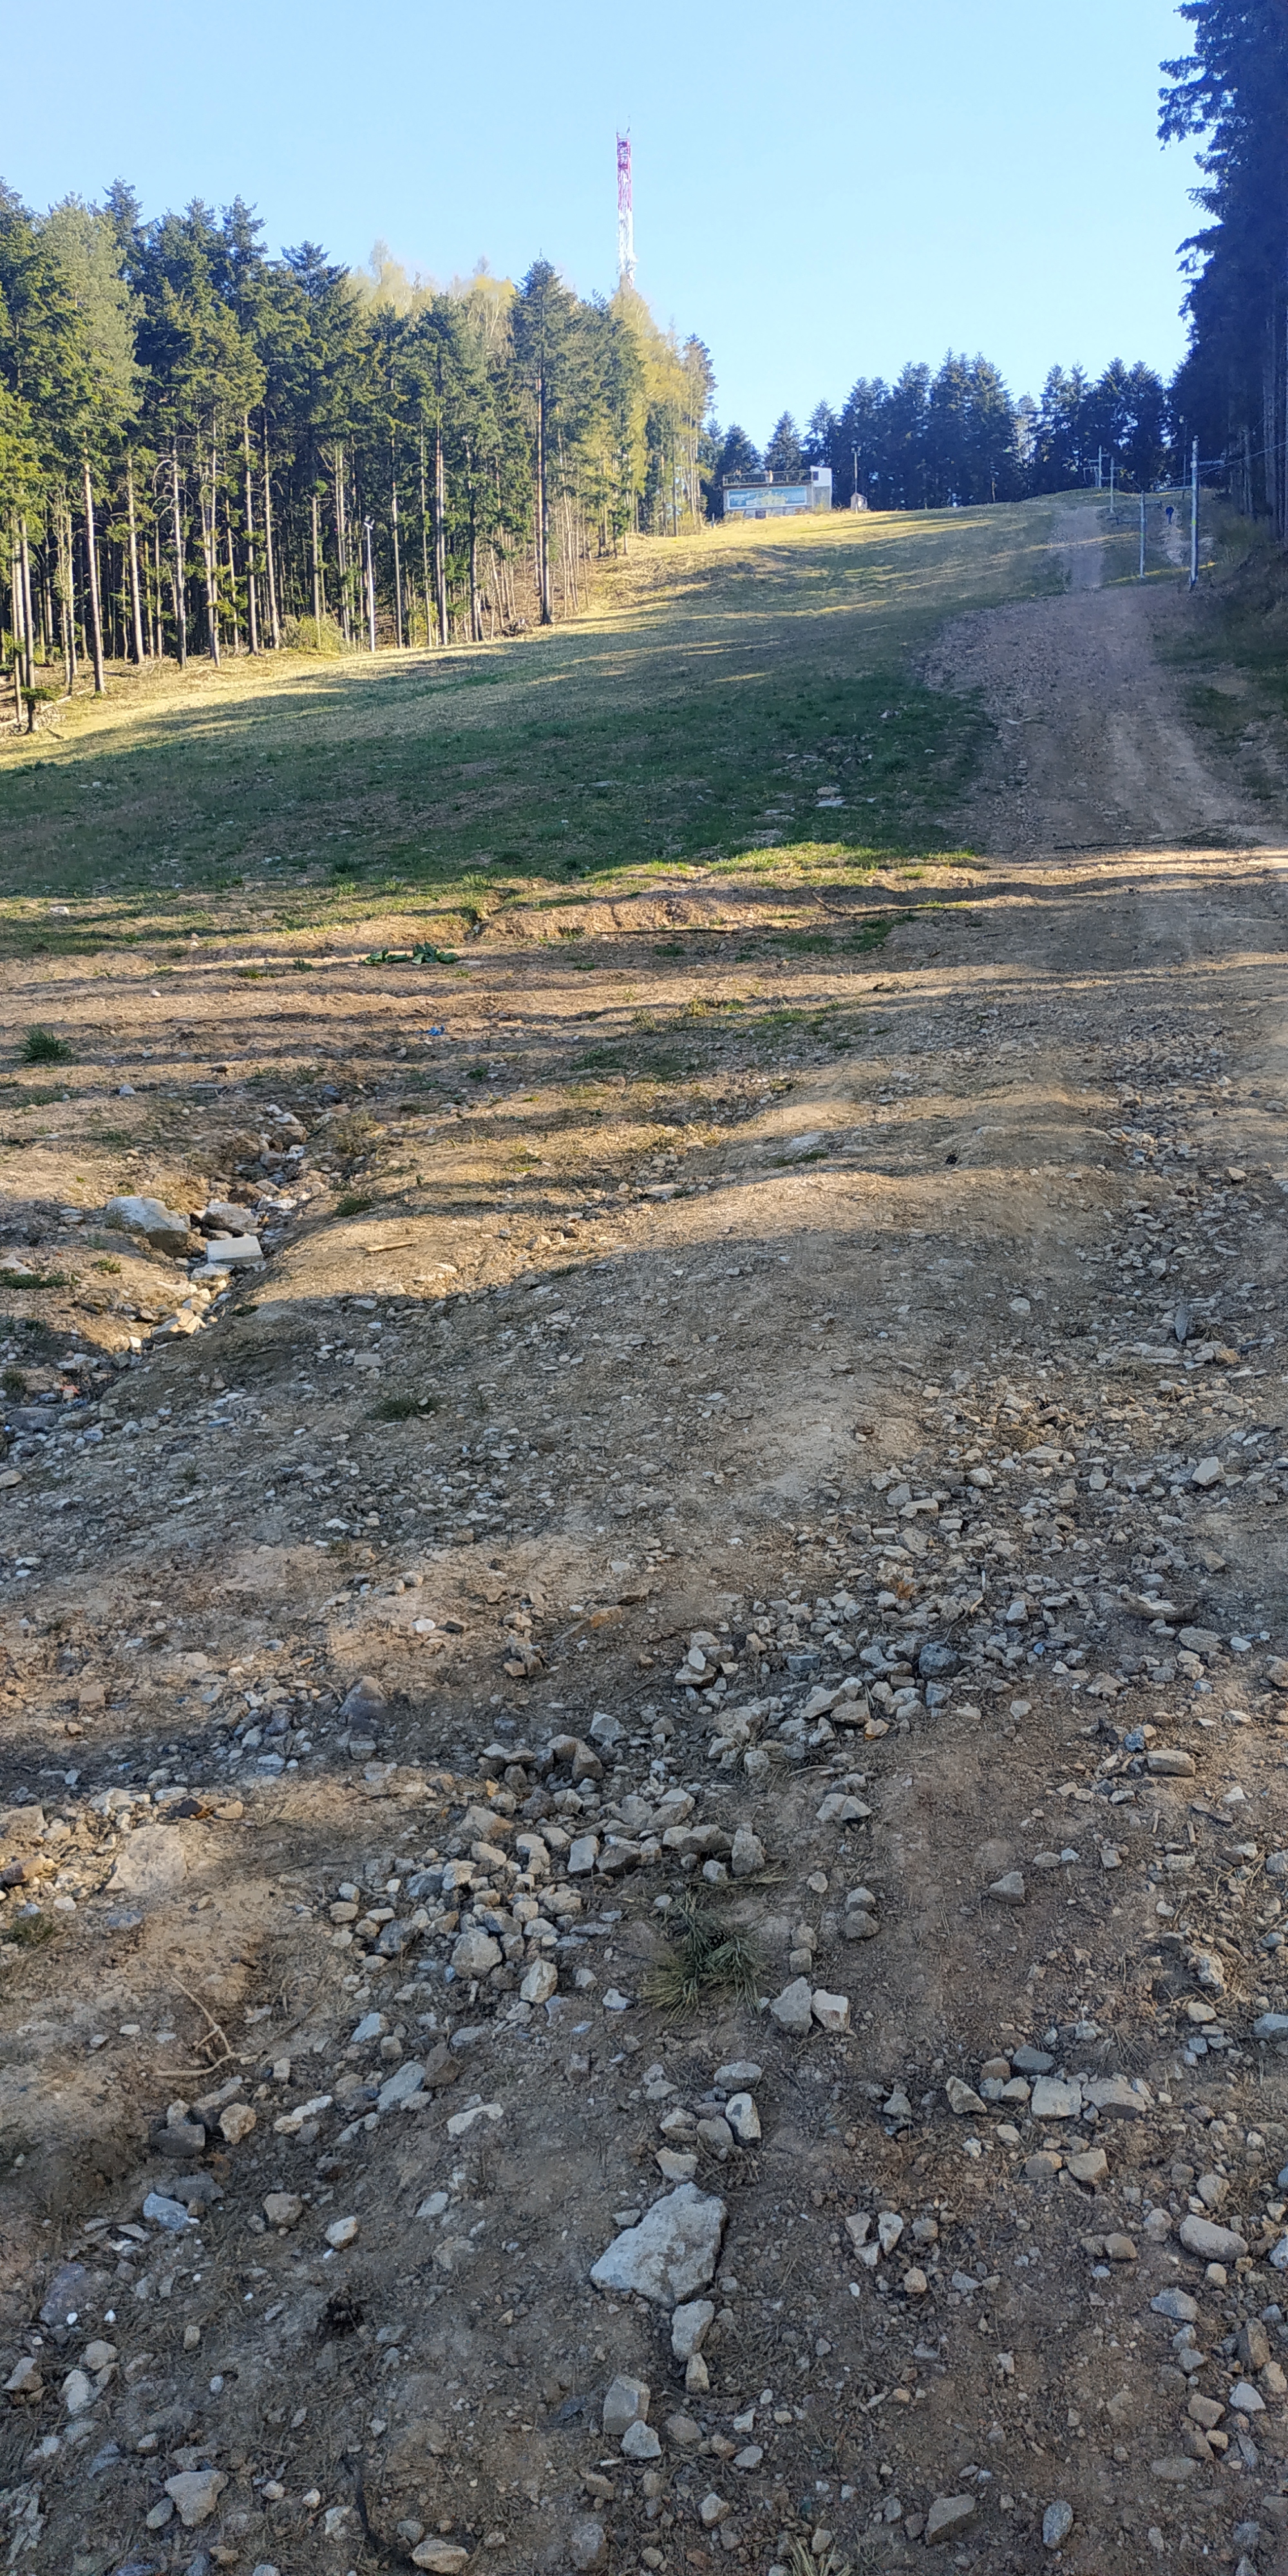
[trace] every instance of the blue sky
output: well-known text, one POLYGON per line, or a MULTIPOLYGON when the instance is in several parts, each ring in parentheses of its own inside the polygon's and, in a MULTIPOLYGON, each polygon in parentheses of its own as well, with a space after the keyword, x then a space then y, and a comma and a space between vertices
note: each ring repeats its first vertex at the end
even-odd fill
POLYGON ((948 346, 993 357, 1015 393, 1038 392, 1048 363, 1142 358, 1168 372, 1183 350, 1175 246, 1194 225, 1190 156, 1155 142, 1159 58, 1185 50, 1186 32, 1169 0, 1088 0, 1061 12, 1019 0, 824 0, 807 12, 742 0, 733 24, 667 4, 639 15, 575 0, 487 0, 471 11, 392 0, 369 22, 331 1, 226 0, 215 15, 147 0, 64 0, 53 69, 47 19, 30 9, 10 18, 5 41, 8 114, 0 173, 36 206, 72 191, 91 199, 117 174, 132 181, 150 214, 199 195, 218 206, 239 192, 258 206, 272 250, 308 235, 356 265, 380 234, 405 263, 445 278, 484 258, 514 275, 544 251, 583 293, 613 286, 615 250, 614 128, 629 123, 634 148, 638 282, 660 319, 706 339, 717 371, 717 410, 761 441, 784 406, 803 417, 822 395, 838 403, 857 374, 892 374, 907 356, 937 361, 948 346))

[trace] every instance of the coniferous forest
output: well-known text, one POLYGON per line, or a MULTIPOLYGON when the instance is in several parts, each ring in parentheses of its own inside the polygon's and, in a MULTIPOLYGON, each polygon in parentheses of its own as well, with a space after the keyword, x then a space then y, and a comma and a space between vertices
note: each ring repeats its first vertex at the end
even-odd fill
POLYGON ((286 643, 322 652, 486 640, 578 611, 592 562, 621 552, 633 533, 676 534, 720 513, 723 477, 768 466, 779 476, 829 464, 835 504, 912 510, 1005 501, 1109 478, 1140 491, 1183 469, 1192 434, 1241 507, 1288 525, 1288 8, 1283 0, 1183 0, 1195 52, 1164 67, 1162 139, 1199 138, 1206 226, 1186 246, 1191 349, 1171 388, 1144 363, 1050 369, 1039 399, 1016 399, 983 356, 907 365, 893 383, 860 376, 839 410, 820 401, 802 432, 785 411, 762 455, 742 429, 717 425, 713 365, 702 340, 662 331, 635 290, 582 301, 545 257, 516 285, 483 268, 445 288, 408 277, 379 245, 367 270, 348 271, 310 241, 271 257, 246 203, 145 220, 133 191, 118 182, 98 207, 71 198, 39 215, 0 182, 0 612, 12 724, 84 678, 102 689, 108 664, 274 650, 286 643))
POLYGON ((202 205, 146 223, 131 190, 116 185, 100 209, 69 200, 38 217, 0 187, 0 480, 5 618, 19 704, 70 686, 83 662, 101 689, 107 661, 264 651, 288 642, 321 650, 482 640, 577 610, 589 559, 618 551, 630 531, 690 528, 701 510, 699 448, 714 381, 703 344, 662 334, 634 291, 583 303, 540 258, 517 287, 481 271, 443 291, 411 281, 383 254, 355 277, 309 242, 269 258, 253 213, 239 201, 218 217, 202 205))

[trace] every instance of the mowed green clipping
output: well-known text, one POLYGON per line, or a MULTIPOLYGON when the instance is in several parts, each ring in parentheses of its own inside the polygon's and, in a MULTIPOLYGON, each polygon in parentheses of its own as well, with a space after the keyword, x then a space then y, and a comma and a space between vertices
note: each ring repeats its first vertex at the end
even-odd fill
MULTIPOLYGON (((914 660, 951 615, 1052 588, 1049 501, 971 511, 829 519, 643 543, 583 621, 524 639, 445 654, 392 653, 324 665, 278 656, 120 684, 106 702, 79 701, 63 713, 61 734, 8 743, 0 760, 0 894, 13 931, 35 926, 22 898, 109 897, 99 936, 156 916, 148 897, 170 889, 210 896, 209 926, 221 924, 243 886, 269 890, 269 920, 286 929, 361 917, 376 892, 424 889, 431 896, 543 883, 612 886, 674 862, 776 864, 773 849, 933 853, 953 846, 953 810, 978 754, 984 720, 974 704, 925 687, 914 660)), ((84 915, 64 926, 41 919, 48 945, 83 946, 96 930, 84 915)))

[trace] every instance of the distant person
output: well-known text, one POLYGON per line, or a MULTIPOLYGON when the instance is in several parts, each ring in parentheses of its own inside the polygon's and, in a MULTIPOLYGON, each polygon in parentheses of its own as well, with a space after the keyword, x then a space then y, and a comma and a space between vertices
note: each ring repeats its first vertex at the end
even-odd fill
POLYGON ((1168 503, 1165 507, 1165 515, 1170 528, 1174 518, 1174 505, 1168 503))

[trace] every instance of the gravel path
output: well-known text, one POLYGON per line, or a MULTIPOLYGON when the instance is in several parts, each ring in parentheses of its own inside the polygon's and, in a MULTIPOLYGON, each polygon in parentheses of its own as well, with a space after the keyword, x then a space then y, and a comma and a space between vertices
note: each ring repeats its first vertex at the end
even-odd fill
POLYGON ((1080 506, 1067 511, 1055 526, 1069 587, 1062 597, 975 613, 948 627, 927 667, 933 684, 964 693, 978 692, 997 730, 996 748, 963 819, 975 844, 994 853, 1063 852, 1134 847, 1256 846, 1266 835, 1239 810, 1237 790, 1208 766, 1188 732, 1175 679, 1156 657, 1153 620, 1181 610, 1181 595, 1160 602, 1156 590, 1104 581, 1103 513, 1080 506))

